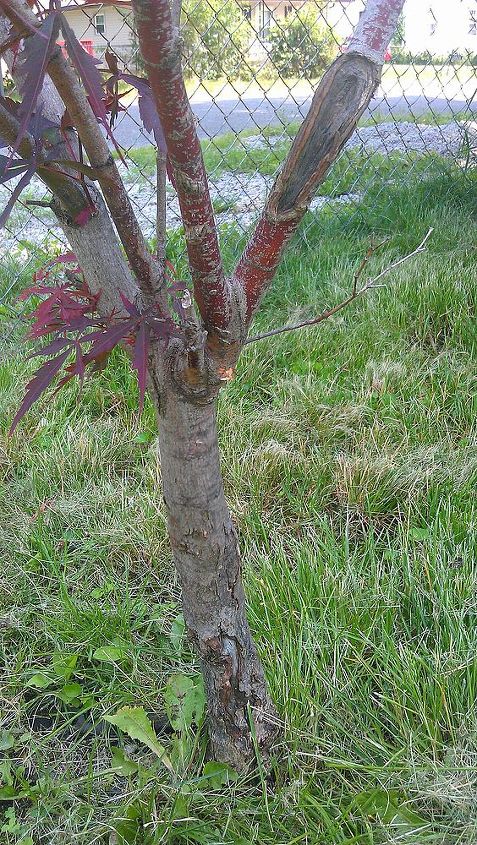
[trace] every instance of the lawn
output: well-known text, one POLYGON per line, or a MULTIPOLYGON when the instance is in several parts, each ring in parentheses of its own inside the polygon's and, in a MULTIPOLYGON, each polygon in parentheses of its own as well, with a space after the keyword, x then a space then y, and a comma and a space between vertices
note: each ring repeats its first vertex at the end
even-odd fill
MULTIPOLYGON (((213 180, 226 173, 259 173, 266 176, 273 176, 283 162, 298 131, 300 123, 290 122, 283 126, 272 126, 265 130, 249 129, 236 133, 225 133, 215 138, 200 141, 206 169, 213 180)), ((391 175, 396 164, 408 171, 412 168, 417 168, 416 177, 419 178, 419 169, 428 167, 430 157, 410 151, 392 151, 386 155, 367 149, 350 148, 345 150, 333 166, 328 177, 320 186, 319 195, 333 196, 337 191, 342 193, 351 188, 366 190, 373 177, 382 180, 391 175), (347 177, 343 183, 343 174, 347 177)), ((126 181, 135 182, 139 176, 151 181, 154 177, 156 161, 155 149, 149 146, 130 149, 128 156, 128 170, 123 171, 126 181)), ((457 121, 464 123, 471 119, 471 113, 463 111, 455 114, 436 116, 430 112, 422 114, 418 119, 409 114, 394 115, 393 123, 409 122, 419 126, 438 126, 457 121)), ((389 122, 389 116, 383 115, 362 119, 359 123, 359 127, 376 127, 381 123, 389 122)))
MULTIPOLYGON (((476 184, 452 170, 445 174, 431 168, 417 180, 400 172, 384 192, 372 187, 358 213, 348 206, 307 217, 306 239, 297 236, 255 327, 256 331, 310 316, 346 296, 355 270, 370 244, 386 241, 369 264, 372 273, 412 248, 434 227, 427 253, 403 265, 382 287, 320 327, 251 344, 220 401, 220 432, 226 490, 241 537, 250 618, 284 728, 268 780, 262 770, 240 777, 205 763, 205 731, 199 715, 195 723, 174 695, 180 689, 200 711, 200 677, 185 639, 165 528, 154 418, 150 404, 138 414, 136 383, 121 352, 79 392, 72 386, 35 406, 11 440, 6 433, 32 366, 13 338, 4 346, 0 366, 0 552, 3 576, 0 603, 2 686, 0 745, 0 841, 6 845, 183 845, 380 845, 386 843, 469 845, 477 840, 477 662, 476 589, 477 371, 476 184), (148 747, 103 720, 126 704, 146 709, 166 750, 171 772, 148 747)), ((226 259, 230 263, 244 241, 228 229, 226 259)), ((170 257, 179 264, 179 234, 171 238, 170 257)))
MULTIPOLYGON (((430 60, 426 65, 418 63, 412 64, 385 63, 382 75, 381 90, 389 96, 404 94, 408 96, 425 93, 430 96, 443 96, 443 91, 447 90, 449 98, 462 99, 462 93, 470 97, 475 89, 476 73, 475 67, 462 61, 454 64, 439 64, 430 60)), ((235 99, 236 95, 251 97, 262 97, 264 93, 270 98, 286 97, 290 92, 297 98, 308 96, 314 92, 318 80, 297 78, 272 78, 262 73, 252 79, 233 79, 223 78, 216 80, 201 80, 194 78, 185 81, 189 97, 196 103, 211 98, 235 99)))

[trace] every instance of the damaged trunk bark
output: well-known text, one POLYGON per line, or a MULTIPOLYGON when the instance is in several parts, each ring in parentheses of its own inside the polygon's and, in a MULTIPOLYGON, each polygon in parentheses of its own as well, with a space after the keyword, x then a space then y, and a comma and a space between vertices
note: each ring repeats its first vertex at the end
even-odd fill
POLYGON ((163 493, 167 510, 170 539, 183 594, 183 610, 188 633, 201 660, 205 686, 209 719, 210 752, 213 758, 228 763, 236 770, 242 770, 254 756, 254 734, 259 752, 266 756, 276 732, 276 714, 267 690, 263 669, 255 648, 247 621, 237 538, 223 491, 216 425, 216 398, 204 404, 193 403, 174 389, 168 389, 161 397, 161 407, 158 414, 163 493))

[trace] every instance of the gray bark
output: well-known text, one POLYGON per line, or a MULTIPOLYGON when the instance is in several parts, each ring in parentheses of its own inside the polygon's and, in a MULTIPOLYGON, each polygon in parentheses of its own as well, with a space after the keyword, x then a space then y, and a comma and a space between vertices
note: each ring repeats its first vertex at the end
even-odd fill
POLYGON ((93 185, 89 184, 89 191, 94 200, 97 211, 89 221, 80 227, 72 225, 59 203, 53 203, 53 209, 73 251, 78 259, 78 263, 85 275, 90 289, 93 293, 101 292, 98 306, 102 316, 110 316, 113 311, 118 315, 124 312, 124 306, 120 296, 121 291, 130 301, 135 302, 139 290, 120 248, 118 241, 103 199, 100 193, 93 185))
POLYGON ((193 403, 172 388, 163 391, 159 413, 159 433, 163 490, 168 516, 169 535, 183 593, 183 610, 189 636, 201 660, 206 692, 209 721, 210 751, 212 758, 228 763, 237 770, 243 769, 255 757, 250 720, 253 724, 258 750, 266 758, 276 733, 276 714, 268 694, 264 673, 253 642, 246 617, 245 600, 241 577, 241 564, 236 534, 224 495, 217 438, 215 398, 203 404, 193 403))

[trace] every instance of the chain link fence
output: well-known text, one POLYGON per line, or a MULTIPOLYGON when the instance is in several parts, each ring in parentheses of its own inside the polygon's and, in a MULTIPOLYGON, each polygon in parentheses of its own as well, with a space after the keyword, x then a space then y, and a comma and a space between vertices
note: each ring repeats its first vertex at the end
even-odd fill
MULTIPOLYGON (((181 22, 185 76, 210 179, 212 199, 223 244, 234 244, 253 224, 301 120, 305 116, 318 81, 325 67, 345 46, 366 0, 184 0, 181 22)), ((477 162, 477 0, 461 0, 456 4, 433 0, 417 9, 414 0, 408 0, 397 32, 387 54, 381 82, 373 102, 312 203, 299 232, 303 239, 323 207, 332 215, 357 213, 368 195, 385 190, 404 175, 422 180, 438 172, 460 171, 470 175, 477 162)), ((42 184, 33 182, 10 218, 0 244, 0 320, 6 328, 21 317, 14 296, 38 265, 67 246, 49 208, 38 204, 48 199, 42 184)), ((117 55, 122 68, 133 74, 142 70, 130 2, 63 1, 63 11, 85 50, 102 60, 106 48, 117 55)), ((152 138, 142 127, 135 93, 125 85, 114 132, 128 166, 120 165, 135 211, 147 237, 154 238, 156 219, 155 151, 152 138)), ((174 189, 168 184, 167 217, 169 236, 179 238, 181 221, 174 189)), ((7 201, 12 182, 0 189, 2 204, 7 201)))

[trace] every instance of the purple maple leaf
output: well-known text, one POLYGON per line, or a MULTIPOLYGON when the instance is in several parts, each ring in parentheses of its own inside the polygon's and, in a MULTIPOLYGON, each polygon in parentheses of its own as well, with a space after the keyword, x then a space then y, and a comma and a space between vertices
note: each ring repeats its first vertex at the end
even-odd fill
POLYGON ((103 91, 102 78, 97 66, 101 64, 100 60, 91 55, 83 48, 63 15, 61 15, 61 27, 69 57, 74 65, 80 77, 86 91, 90 105, 97 119, 102 123, 120 155, 121 154, 108 122, 106 107, 103 97, 103 91))
POLYGON ((17 138, 13 147, 12 154, 16 152, 27 129, 42 89, 49 60, 55 47, 59 31, 59 19, 57 14, 54 12, 48 15, 33 35, 25 39, 20 72, 21 77, 20 88, 22 99, 18 112, 18 116, 21 122, 17 138))
POLYGON ((12 434, 19 422, 31 407, 34 403, 49 386, 59 372, 66 360, 69 354, 69 348, 66 351, 42 364, 28 384, 27 383, 26 393, 22 403, 13 420, 10 430, 10 434, 12 434))

